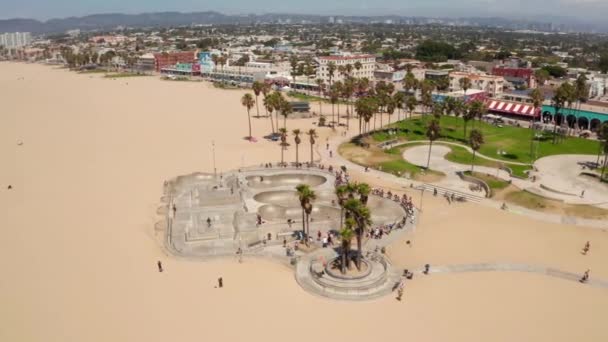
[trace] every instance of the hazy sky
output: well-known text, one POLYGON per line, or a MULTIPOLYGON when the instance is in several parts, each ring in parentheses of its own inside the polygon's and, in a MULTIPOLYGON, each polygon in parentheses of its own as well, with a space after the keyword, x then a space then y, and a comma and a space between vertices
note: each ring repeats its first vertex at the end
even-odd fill
POLYGON ((367 15, 395 14, 421 16, 501 16, 506 17, 521 16, 541 18, 545 15, 575 17, 579 19, 591 18, 595 19, 608 16, 608 0, 330 0, 169 0, 0 0, 0 19, 17 17, 26 18, 45 19, 101 13, 135 13, 159 11, 179 11, 186 12, 212 10, 235 14, 281 12, 289 13, 367 15))

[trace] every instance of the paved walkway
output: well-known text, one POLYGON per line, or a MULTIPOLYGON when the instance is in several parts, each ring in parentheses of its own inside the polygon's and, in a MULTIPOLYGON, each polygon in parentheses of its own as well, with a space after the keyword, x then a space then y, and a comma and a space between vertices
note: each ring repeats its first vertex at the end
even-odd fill
MULTIPOLYGON (((453 273, 476 272, 489 272, 493 271, 512 272, 525 272, 538 274, 557 278, 565 280, 578 282, 582 276, 582 274, 577 274, 543 266, 521 264, 499 263, 481 263, 477 264, 440 265, 439 266, 431 265, 428 274, 453 273)), ((608 280, 594 278, 591 273, 588 281, 585 285, 601 288, 608 289, 608 280)), ((424 276, 423 269, 418 269, 413 272, 424 276)))
MULTIPOLYGON (((506 165, 531 165, 527 163, 525 163, 507 161, 486 156, 478 152, 477 151, 476 157, 505 164, 506 165)), ((401 142, 389 145, 389 148, 397 147, 412 144, 421 144, 419 143, 428 144, 431 142, 428 140, 417 140, 411 141, 401 142)), ((445 141, 437 141, 433 144, 448 145, 461 147, 465 149, 472 154, 473 150, 469 146, 457 143, 445 141)))

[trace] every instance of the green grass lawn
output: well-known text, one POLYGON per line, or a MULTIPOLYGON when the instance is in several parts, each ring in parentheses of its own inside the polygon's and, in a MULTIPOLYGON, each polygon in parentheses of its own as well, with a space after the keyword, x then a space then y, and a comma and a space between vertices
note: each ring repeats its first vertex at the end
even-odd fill
POLYGON ((465 174, 469 175, 484 181, 492 190, 500 190, 504 189, 509 186, 509 182, 503 180, 495 177, 491 175, 488 175, 484 173, 475 172, 471 173, 470 171, 466 171, 465 174))
MULTIPOLYGON (((467 129, 467 134, 474 128, 480 129, 483 133, 485 141, 479 152, 486 156, 510 162, 530 163, 534 160, 530 154, 531 129, 508 126, 500 127, 477 121, 469 121, 467 129), (505 154, 497 154, 498 150, 505 151, 505 154)), ((552 144, 551 133, 545 133, 538 144, 538 157, 562 154, 597 154, 597 142, 580 138, 570 137, 557 144, 552 144)), ((380 142, 397 138, 408 140, 426 140, 426 123, 431 120, 431 116, 410 119, 401 121, 392 126, 398 128, 396 134, 389 135, 385 132, 373 133, 374 140, 380 142)), ((464 136, 464 120, 458 117, 444 116, 440 122, 442 130, 440 140, 464 144, 468 143, 464 136)), ((467 158, 462 154, 456 153, 455 159, 462 158, 463 160, 467 158)))

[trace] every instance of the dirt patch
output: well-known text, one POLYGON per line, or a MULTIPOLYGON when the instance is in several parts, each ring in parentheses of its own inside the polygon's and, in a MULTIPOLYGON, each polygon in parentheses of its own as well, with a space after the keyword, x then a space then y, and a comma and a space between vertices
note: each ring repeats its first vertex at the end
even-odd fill
POLYGON ((498 192, 496 198, 498 200, 503 200, 506 202, 537 211, 556 214, 566 216, 571 216, 589 219, 608 219, 608 210, 588 205, 580 205, 566 204, 561 201, 544 198, 544 197, 521 190, 513 186, 509 186, 509 187, 498 192))

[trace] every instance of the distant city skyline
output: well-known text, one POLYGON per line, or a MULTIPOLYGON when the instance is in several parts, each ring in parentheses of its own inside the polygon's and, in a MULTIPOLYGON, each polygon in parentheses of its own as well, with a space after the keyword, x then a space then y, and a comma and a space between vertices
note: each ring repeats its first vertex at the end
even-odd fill
POLYGON ((545 21, 592 20, 603 20, 608 10, 608 1, 602 0, 462 0, 458 2, 446 0, 411 0, 407 2, 400 0, 337 0, 330 2, 323 0, 296 1, 290 0, 260 0, 256 1, 234 0, 210 0, 203 3, 199 0, 175 0, 170 3, 165 0, 133 0, 129 1, 119 0, 0 0, 1 11, 0 19, 21 18, 44 20, 104 13, 118 13, 133 14, 149 12, 177 11, 184 12, 207 11, 216 11, 229 14, 293 13, 331 15, 391 15, 441 17, 500 17, 542 20, 546 16, 551 16, 545 21))

